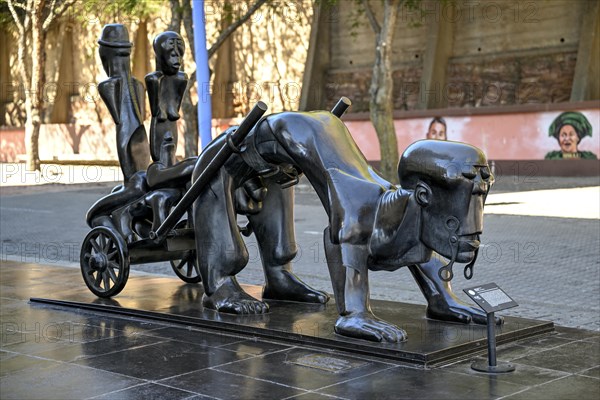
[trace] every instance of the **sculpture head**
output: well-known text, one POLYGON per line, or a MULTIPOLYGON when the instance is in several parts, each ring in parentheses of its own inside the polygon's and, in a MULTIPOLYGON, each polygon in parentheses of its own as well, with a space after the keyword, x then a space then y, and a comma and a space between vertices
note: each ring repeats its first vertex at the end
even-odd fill
POLYGON ((129 37, 127 29, 123 24, 106 24, 103 28, 100 38, 98 41, 99 45, 99 53, 103 67, 106 73, 110 76, 109 65, 110 60, 116 57, 130 57, 132 44, 129 40, 129 37))
POLYGON ((421 225, 420 240, 425 246, 454 261, 467 263, 472 261, 480 244, 479 237, 483 228, 483 210, 485 200, 494 179, 489 169, 486 157, 481 150, 464 143, 432 140, 421 140, 410 145, 403 154, 399 163, 398 170, 401 188, 413 191, 415 200, 421 209, 421 225))
POLYGON ((160 34, 154 39, 153 46, 156 57, 156 69, 162 72, 166 75, 175 75, 180 69, 185 49, 184 41, 178 33, 170 31, 167 31, 160 34))

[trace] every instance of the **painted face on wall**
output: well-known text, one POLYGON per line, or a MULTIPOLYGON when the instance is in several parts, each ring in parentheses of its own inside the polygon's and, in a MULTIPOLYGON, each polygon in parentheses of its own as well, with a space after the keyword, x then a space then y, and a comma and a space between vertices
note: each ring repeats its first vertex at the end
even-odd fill
POLYGON ((563 153, 578 153, 578 148, 579 138, 575 129, 572 125, 565 125, 561 127, 559 132, 558 139, 559 145, 563 153))
POLYGON ((430 126, 426 136, 428 138, 426 139, 437 140, 446 140, 446 127, 442 124, 438 122, 433 122, 430 126))

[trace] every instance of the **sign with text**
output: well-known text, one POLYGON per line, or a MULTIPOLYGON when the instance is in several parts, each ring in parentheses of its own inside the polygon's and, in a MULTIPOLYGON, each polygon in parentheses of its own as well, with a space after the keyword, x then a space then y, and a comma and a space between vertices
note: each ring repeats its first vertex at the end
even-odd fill
POLYGON ((518 306, 519 305, 494 283, 490 283, 486 284, 480 285, 462 290, 479 306, 488 314, 494 312, 518 306))

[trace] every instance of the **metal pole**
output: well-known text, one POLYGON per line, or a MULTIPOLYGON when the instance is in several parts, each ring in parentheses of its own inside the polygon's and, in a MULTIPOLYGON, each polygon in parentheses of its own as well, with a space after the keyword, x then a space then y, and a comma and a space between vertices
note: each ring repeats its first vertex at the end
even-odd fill
POLYGON ((496 329, 495 316, 493 312, 487 314, 487 323, 488 345, 488 360, 489 366, 495 367, 497 365, 496 352, 496 329))
POLYGON ((210 87, 210 79, 208 63, 208 54, 206 44, 205 17, 204 8, 204 0, 192 0, 192 17, 194 29, 194 47, 197 81, 198 105, 198 126, 201 145, 201 148, 206 147, 212 139, 212 117, 210 87))

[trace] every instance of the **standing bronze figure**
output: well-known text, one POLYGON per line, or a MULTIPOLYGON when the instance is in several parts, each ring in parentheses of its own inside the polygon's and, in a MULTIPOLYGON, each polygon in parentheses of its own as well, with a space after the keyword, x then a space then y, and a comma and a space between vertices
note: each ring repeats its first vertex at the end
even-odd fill
POLYGON ((151 155, 154 162, 160 160, 161 147, 166 135, 171 136, 173 141, 177 143, 177 131, 176 122, 180 119, 179 111, 188 82, 188 78, 185 73, 179 71, 185 50, 185 45, 179 33, 168 31, 160 34, 155 38, 153 45, 156 57, 156 71, 146 75, 145 80, 148 92, 152 117, 150 132, 151 155))
POLYGON ((120 24, 109 24, 104 27, 99 41, 99 52, 103 67, 109 78, 98 85, 100 95, 107 107, 116 125, 117 137, 117 151, 125 182, 129 181, 133 174, 139 171, 145 171, 150 161, 149 156, 148 140, 143 123, 144 88, 142 84, 131 75, 130 58, 132 44, 129 40, 128 32, 125 26, 120 24))

